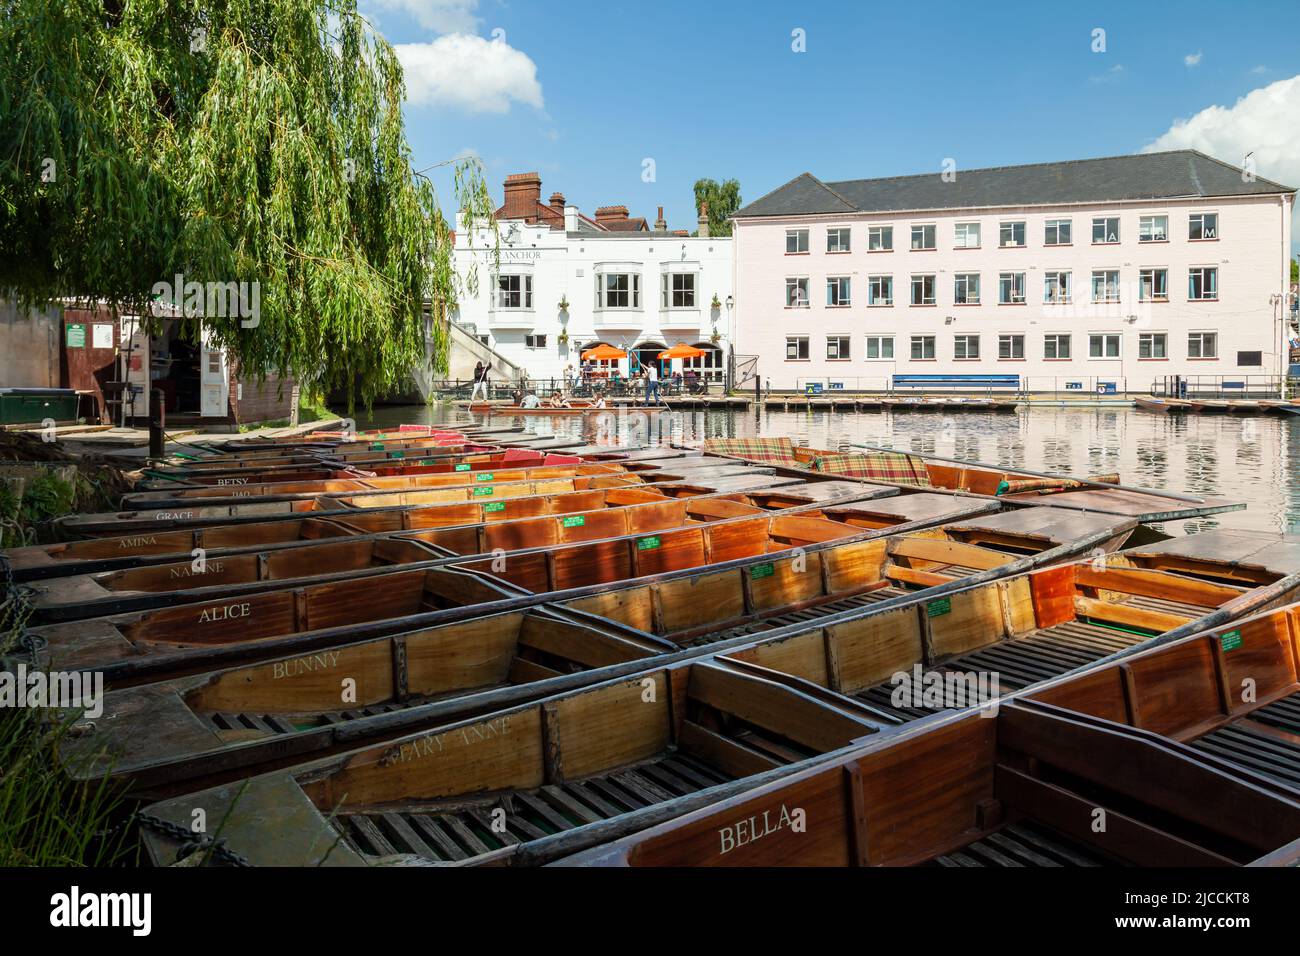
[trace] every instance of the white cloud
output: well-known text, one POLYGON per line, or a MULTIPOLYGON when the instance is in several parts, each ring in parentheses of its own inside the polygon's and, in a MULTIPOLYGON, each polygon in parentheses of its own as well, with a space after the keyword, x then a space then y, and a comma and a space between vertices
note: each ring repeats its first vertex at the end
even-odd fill
POLYGON ((1115 82, 1122 78, 1125 73, 1125 67, 1121 64, 1115 64, 1102 73, 1093 75, 1089 77, 1089 82, 1096 84, 1115 82))
POLYGON ((451 107, 471 112, 507 113, 513 101, 540 108, 543 104, 542 88, 537 78, 537 67, 530 57, 501 40, 490 41, 481 37, 463 34, 449 34, 427 43, 397 44, 395 50, 404 68, 408 101, 412 104, 451 107))
POLYGON ((481 20, 476 15, 479 0, 369 0, 377 7, 384 10, 403 12, 415 19, 421 26, 439 33, 474 33, 477 29, 481 20))
POLYGON ((1194 54, 1185 55, 1183 59, 1185 66, 1190 68, 1199 65, 1202 59, 1203 55, 1202 51, 1198 51, 1194 54))
POLYGON ((1268 72, 1268 68, 1262 65, 1257 65, 1248 72, 1255 75, 1262 75, 1268 72))

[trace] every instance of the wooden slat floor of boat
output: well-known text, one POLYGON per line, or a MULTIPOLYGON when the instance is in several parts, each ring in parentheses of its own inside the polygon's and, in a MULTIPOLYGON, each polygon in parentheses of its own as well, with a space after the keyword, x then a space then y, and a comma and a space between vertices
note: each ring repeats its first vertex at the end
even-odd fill
POLYGON ((1091 849, 1072 839, 1050 832, 1035 824, 1026 822, 1006 825, 984 837, 953 852, 936 857, 927 865, 949 867, 1097 867, 1110 865, 1110 861, 1100 857, 1091 849))
POLYGON ((797 623, 808 623, 836 613, 862 607, 907 594, 904 590, 892 586, 842 598, 825 603, 745 623, 734 627, 682 639, 677 642, 684 647, 696 647, 751 634, 756 634, 797 623))
POLYGON ((493 850, 593 823, 728 782, 732 777, 684 753, 672 753, 655 760, 584 779, 511 794, 444 811, 402 811, 347 813, 334 817, 334 825, 359 852, 377 856, 407 853, 436 862, 452 862, 470 859, 493 850), (493 810, 505 810, 504 831, 493 827, 493 810))
MULTIPOLYGON (((1300 789, 1300 744, 1257 731, 1247 723, 1237 721, 1196 739, 1190 743, 1195 748, 1243 768, 1273 779, 1286 785, 1300 789)), ((1248 720, 1294 734, 1300 734, 1300 691, 1256 710, 1249 715, 1248 720)))
POLYGON ((274 734, 294 733, 300 730, 374 716, 408 708, 427 702, 422 698, 398 702, 379 704, 343 711, 304 715, 281 715, 246 712, 211 712, 202 716, 219 732, 237 730, 259 730, 274 734))
POLYGON ((1200 617, 1211 611, 1211 607, 1153 597, 1132 595, 1120 601, 1128 606, 1165 613, 1178 615, 1193 619, 1200 617))

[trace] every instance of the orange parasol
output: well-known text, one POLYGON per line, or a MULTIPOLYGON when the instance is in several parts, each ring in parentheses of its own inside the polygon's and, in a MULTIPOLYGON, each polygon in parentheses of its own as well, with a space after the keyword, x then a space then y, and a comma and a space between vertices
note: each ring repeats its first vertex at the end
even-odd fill
POLYGON ((610 360, 626 358, 627 352, 603 343, 581 353, 582 360, 610 360))
POLYGON ((705 350, 679 342, 671 348, 659 353, 657 357, 661 360, 681 359, 702 357, 707 354, 705 350))

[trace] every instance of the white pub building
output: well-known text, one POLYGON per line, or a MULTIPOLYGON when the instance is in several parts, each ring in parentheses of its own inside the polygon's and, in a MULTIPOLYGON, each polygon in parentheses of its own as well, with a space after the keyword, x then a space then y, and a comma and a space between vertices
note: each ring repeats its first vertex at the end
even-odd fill
POLYGON ((633 366, 656 361, 658 353, 680 342, 703 349, 706 355, 659 366, 662 374, 693 369, 707 381, 723 382, 733 337, 732 239, 709 236, 706 216, 699 218, 697 235, 667 229, 661 213, 653 227, 643 218, 629 217, 627 206, 605 206, 588 217, 555 192, 547 203, 541 201, 541 180, 535 172, 508 176, 504 203, 496 212, 500 241, 498 268, 490 229, 480 222, 471 229, 458 220, 454 247, 457 272, 464 280, 474 266, 479 284, 476 295, 465 289, 453 320, 534 380, 561 379, 567 368, 578 368, 582 351, 603 343, 629 352, 631 358, 602 364, 626 375, 633 366))

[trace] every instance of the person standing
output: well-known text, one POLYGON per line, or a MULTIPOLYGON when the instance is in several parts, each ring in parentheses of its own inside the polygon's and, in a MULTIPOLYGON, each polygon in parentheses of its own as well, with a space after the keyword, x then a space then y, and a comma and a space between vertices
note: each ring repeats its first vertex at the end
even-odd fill
POLYGON ((653 393, 656 405, 660 402, 660 384, 655 361, 644 364, 645 384, 645 405, 649 407, 651 395, 653 393))
POLYGON ((476 364, 474 375, 474 386, 472 392, 470 401, 475 402, 481 387, 484 401, 488 400, 488 376, 490 368, 490 363, 484 363, 481 361, 476 364))

